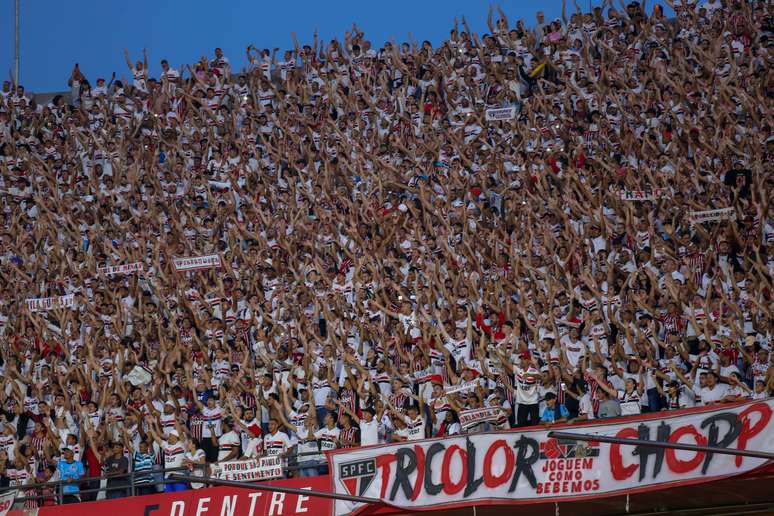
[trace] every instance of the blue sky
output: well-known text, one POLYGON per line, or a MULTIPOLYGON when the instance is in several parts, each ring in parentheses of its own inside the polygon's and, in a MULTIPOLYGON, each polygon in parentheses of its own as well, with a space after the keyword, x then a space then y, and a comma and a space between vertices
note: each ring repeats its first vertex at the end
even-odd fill
MULTIPOLYGON (((140 58, 143 47, 148 49, 152 75, 158 75, 159 61, 165 57, 174 68, 197 60, 203 55, 212 56, 215 47, 220 45, 236 70, 245 65, 244 49, 250 42, 261 48, 292 49, 291 32, 296 32, 301 43, 310 43, 315 27, 326 41, 334 37, 341 39, 354 20, 377 48, 392 36, 399 42, 406 41, 410 33, 418 42, 427 39, 436 44, 447 36, 455 17, 465 16, 474 32, 487 33, 486 20, 488 3, 476 0, 391 0, 387 2, 367 0, 292 1, 240 0, 130 0, 78 0, 71 2, 56 0, 21 0, 22 8, 21 40, 22 84, 30 91, 46 92, 63 90, 75 62, 92 82, 99 76, 109 77, 114 70, 118 78, 129 75, 123 59, 123 49, 128 48, 133 59, 140 58)), ((13 67, 14 53, 13 0, 0 1, 0 75, 5 81, 13 67)), ((561 0, 509 0, 499 4, 511 20, 522 19, 531 27, 536 11, 543 9, 548 19, 561 14, 561 0)), ((580 5, 587 10, 589 5, 587 0, 580 5)))

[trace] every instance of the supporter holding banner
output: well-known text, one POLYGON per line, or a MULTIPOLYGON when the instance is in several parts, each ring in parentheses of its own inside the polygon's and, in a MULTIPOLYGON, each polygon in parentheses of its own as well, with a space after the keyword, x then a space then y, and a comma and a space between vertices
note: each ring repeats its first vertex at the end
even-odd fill
POLYGON ((144 269, 144 264, 141 262, 136 262, 128 264, 113 266, 99 267, 97 272, 106 276, 110 276, 118 274, 130 274, 136 272, 142 272, 144 269))
POLYGON ((511 120, 516 117, 516 107, 510 106, 512 107, 501 108, 497 108, 487 109, 485 113, 485 117, 487 121, 494 121, 511 120))
POLYGON ((695 224, 723 220, 735 220, 736 216, 735 209, 732 207, 720 209, 701 211, 696 211, 690 212, 689 217, 691 224, 695 224))
POLYGON ((480 424, 486 422, 496 421, 500 415, 500 408, 482 408, 480 409, 472 409, 461 411, 459 415, 460 424, 463 430, 467 430, 480 424))
POLYGON ((475 390, 480 383, 477 379, 472 381, 466 382, 454 385, 448 385, 444 386, 444 394, 453 394, 458 393, 475 390))
POLYGON ((42 312, 51 310, 75 307, 75 297, 72 293, 68 295, 45 298, 30 298, 25 301, 30 312, 42 312))
POLYGON ((173 263, 176 271, 179 272, 190 272, 189 271, 221 267, 221 260, 219 255, 206 255, 204 256, 181 258, 174 258, 173 263))
POLYGON ((659 199, 665 195, 666 191, 665 189, 658 188, 651 190, 622 190, 620 193, 620 199, 626 201, 651 201, 659 199))
POLYGON ((222 480, 251 481, 265 480, 279 478, 283 477, 282 463, 281 458, 277 456, 271 456, 255 459, 215 463, 210 466, 211 476, 222 480))

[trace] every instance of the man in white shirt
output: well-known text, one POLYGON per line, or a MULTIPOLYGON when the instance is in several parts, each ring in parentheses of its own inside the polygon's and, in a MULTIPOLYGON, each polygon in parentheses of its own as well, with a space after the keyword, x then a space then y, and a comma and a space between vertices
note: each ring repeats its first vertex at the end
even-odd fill
POLYGON ((279 422, 274 418, 270 418, 268 425, 268 432, 264 437, 264 448, 266 456, 279 456, 283 458, 283 466, 285 465, 286 459, 285 461, 286 454, 290 446, 290 439, 287 434, 279 430, 279 422))
POLYGON ((359 417, 345 406, 338 404, 343 409, 345 413, 349 415, 355 423, 359 425, 360 433, 360 446, 366 446, 383 443, 384 429, 375 418, 375 413, 373 409, 368 407, 362 411, 363 417, 359 417))
MULTIPOLYGON (((158 433, 151 429, 150 434, 156 443, 160 448, 163 454, 164 466, 166 470, 174 470, 166 476, 176 473, 175 468, 179 468, 183 465, 186 449, 186 441, 180 437, 180 432, 177 428, 169 431, 165 441, 158 433)), ((165 492, 173 492, 185 490, 188 486, 184 483, 171 483, 165 485, 165 492)))
MULTIPOLYGON (((339 444, 340 430, 336 425, 337 423, 337 414, 333 412, 329 412, 324 418, 325 426, 314 433, 314 437, 319 441, 319 448, 321 452, 333 450, 337 448, 339 444)), ((327 474, 327 465, 323 465, 318 468, 319 474, 327 474)))
POLYGON ((216 441, 218 448, 218 462, 222 462, 234 460, 239 457, 240 443, 241 440, 239 436, 234 430, 231 420, 224 419, 221 424, 223 431, 222 435, 218 438, 212 437, 214 444, 216 441))
POLYGON ((726 396, 728 392, 728 385, 726 384, 719 383, 717 374, 713 371, 708 371, 706 378, 706 387, 694 387, 694 392, 700 397, 702 405, 711 405, 722 401, 726 396))
POLYGON ((363 418, 358 418, 357 422, 359 423, 361 446, 367 446, 377 444, 384 441, 379 439, 379 425, 375 417, 374 411, 370 408, 363 409, 363 418))
POLYGON ((517 426, 522 426, 535 425, 539 423, 539 391, 538 387, 540 378, 540 373, 533 363, 529 352, 525 352, 520 355, 520 365, 514 368, 516 392, 515 400, 518 405, 517 412, 517 426))

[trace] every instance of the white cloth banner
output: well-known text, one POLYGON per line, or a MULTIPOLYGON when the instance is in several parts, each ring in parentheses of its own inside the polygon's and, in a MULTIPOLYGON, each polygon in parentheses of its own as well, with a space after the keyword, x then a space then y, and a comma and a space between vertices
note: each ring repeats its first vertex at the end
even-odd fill
POLYGON ((5 493, 0 494, 0 516, 5 516, 9 512, 13 505, 16 496, 19 490, 13 490, 5 493))
POLYGON ((177 272, 184 272, 203 269, 214 268, 219 268, 222 266, 220 256, 218 255, 206 255, 204 256, 181 258, 174 258, 173 261, 174 266, 177 272))
POLYGON ((444 385, 444 394, 450 394, 462 392, 475 390, 475 389, 479 383, 478 380, 471 380, 473 381, 465 382, 460 384, 452 385, 444 385))
POLYGON ((735 220, 736 216, 735 209, 732 207, 727 208, 712 210, 690 212, 689 216, 689 220, 691 224, 703 223, 704 222, 720 220, 735 220))
POLYGON ((108 276, 119 274, 130 274, 136 272, 142 272, 144 269, 144 265, 141 261, 128 264, 115 266, 98 267, 98 273, 108 276))
POLYGON ((620 191, 620 199, 626 201, 651 201, 663 197, 665 193, 664 189, 659 188, 650 191, 640 190, 624 190, 620 191))
POLYGON ((485 112, 485 119, 488 121, 493 121, 510 120, 516 118, 516 108, 512 106, 513 107, 487 109, 485 112))
MULTIPOLYGON (((690 451, 548 438, 547 428, 473 434, 328 452, 334 492, 380 499, 387 504, 410 511, 492 504, 547 503, 624 494, 635 489, 639 492, 710 481, 741 474, 774 462, 766 459, 690 451)), ((576 425, 558 425, 551 428, 571 432, 689 444, 698 444, 728 449, 770 451, 774 448, 774 398, 733 405, 719 405, 576 425)), ((334 514, 338 516, 353 514, 368 506, 336 499, 334 514)))
POLYGON ((137 365, 130 372, 126 377, 133 386, 138 386, 147 384, 151 382, 153 378, 151 372, 144 367, 137 365))
POLYGON ((256 459, 222 462, 211 465, 211 476, 223 480, 246 481, 254 481, 281 478, 283 474, 281 457, 263 457, 256 459))
POLYGON ((74 294, 69 294, 69 295, 45 298, 30 298, 25 301, 30 312, 39 312, 65 308, 71 308, 75 306, 75 299, 74 294))
POLYGON ((465 430, 484 422, 496 420, 500 415, 500 408, 481 408, 479 409, 472 409, 461 411, 459 414, 459 419, 461 427, 465 430))

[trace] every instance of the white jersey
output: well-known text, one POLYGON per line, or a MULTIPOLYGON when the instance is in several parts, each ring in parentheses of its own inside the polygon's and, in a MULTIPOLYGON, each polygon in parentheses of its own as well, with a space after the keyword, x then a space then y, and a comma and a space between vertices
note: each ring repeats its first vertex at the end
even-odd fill
POLYGON ((424 419, 422 415, 417 415, 417 417, 413 419, 408 416, 404 416, 403 418, 406 425, 407 433, 406 438, 411 441, 416 440, 420 440, 425 438, 425 423, 424 419))

